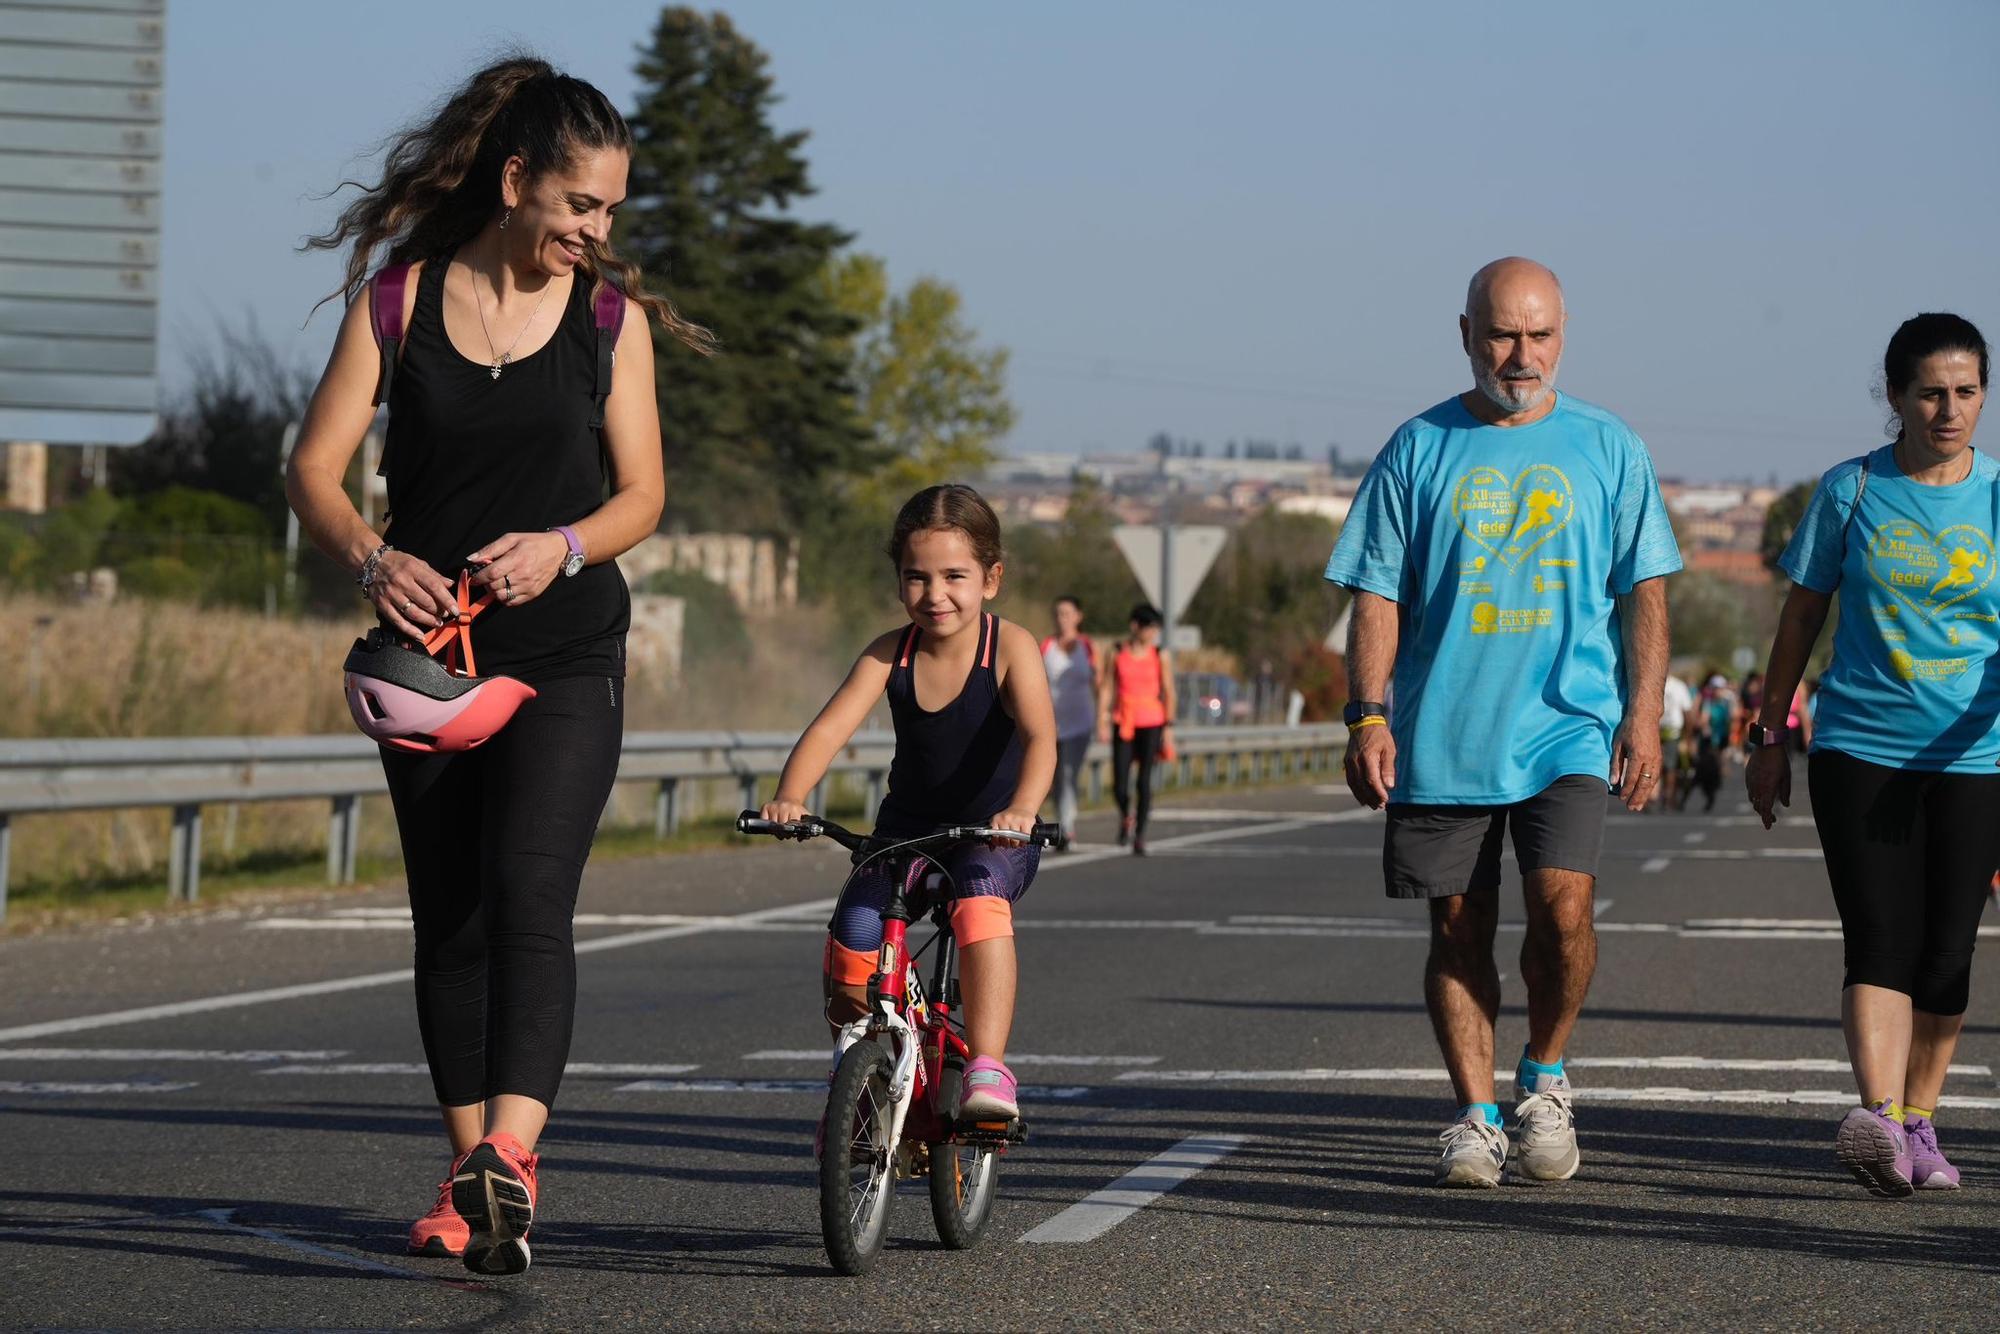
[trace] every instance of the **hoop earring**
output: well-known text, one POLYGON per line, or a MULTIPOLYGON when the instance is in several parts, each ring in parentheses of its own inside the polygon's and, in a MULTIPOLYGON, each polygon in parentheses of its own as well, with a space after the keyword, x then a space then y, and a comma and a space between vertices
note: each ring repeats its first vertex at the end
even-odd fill
POLYGON ((502 230, 507 228, 511 219, 512 208, 510 207, 505 210, 502 220, 499 225, 502 230))

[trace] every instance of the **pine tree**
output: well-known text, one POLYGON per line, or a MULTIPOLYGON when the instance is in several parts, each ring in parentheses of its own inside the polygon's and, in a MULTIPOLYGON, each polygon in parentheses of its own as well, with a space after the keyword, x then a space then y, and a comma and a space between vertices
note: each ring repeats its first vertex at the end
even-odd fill
POLYGON ((831 300, 820 276, 849 235, 835 226, 791 217, 791 206, 813 193, 802 148, 807 132, 773 130, 770 114, 777 99, 764 53, 721 15, 669 6, 635 66, 642 85, 630 121, 635 139, 629 194, 616 241, 692 319, 710 328, 721 342, 718 356, 701 359, 656 329, 657 372, 668 488, 667 524, 695 530, 793 531, 824 504, 825 484, 871 467, 875 455, 856 411, 850 377, 854 321, 831 300))

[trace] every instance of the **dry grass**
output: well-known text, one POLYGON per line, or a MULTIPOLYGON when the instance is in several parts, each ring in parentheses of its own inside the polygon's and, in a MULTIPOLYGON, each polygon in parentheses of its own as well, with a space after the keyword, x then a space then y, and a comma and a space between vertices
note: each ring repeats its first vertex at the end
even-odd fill
MULTIPOLYGON (((14 684, 0 695, 0 738, 345 734, 351 726, 340 689, 339 665, 366 619, 271 618, 253 613, 138 600, 97 607, 30 597, 0 598, 0 679, 14 684)), ((627 686, 628 727, 634 730, 738 729, 792 731, 802 728, 840 679, 867 635, 846 633, 827 612, 806 608, 751 617, 752 660, 690 680, 632 679, 627 686)), ((12 882, 66 898, 163 876, 170 817, 163 809, 20 817, 13 822, 12 882)), ((316 801, 217 807, 204 812, 207 861, 218 870, 319 854, 325 846, 328 812, 316 801)), ((400 858, 386 799, 364 804, 361 855, 394 863, 400 858)), ((636 786, 614 793, 611 822, 642 825, 651 819, 651 793, 636 786)), ((688 793, 695 809, 729 804, 734 785, 722 784, 712 793, 688 793)))

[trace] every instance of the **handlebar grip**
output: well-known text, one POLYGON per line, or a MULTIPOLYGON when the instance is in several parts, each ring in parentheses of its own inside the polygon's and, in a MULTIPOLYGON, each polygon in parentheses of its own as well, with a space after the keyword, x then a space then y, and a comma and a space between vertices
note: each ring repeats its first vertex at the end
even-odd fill
POLYGON ((1062 826, 1056 822, 1038 822, 1034 825, 1031 835, 1031 840, 1035 845, 1043 847, 1054 847, 1059 843, 1062 833, 1062 826))

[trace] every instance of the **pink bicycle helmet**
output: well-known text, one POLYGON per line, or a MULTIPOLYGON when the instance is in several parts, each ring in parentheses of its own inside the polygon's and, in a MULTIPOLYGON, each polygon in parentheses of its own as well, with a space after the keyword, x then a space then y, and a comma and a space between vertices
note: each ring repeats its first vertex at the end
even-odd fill
POLYGON ((386 628, 375 628, 355 643, 343 665, 346 700, 358 728, 378 742, 404 750, 425 753, 466 751, 481 745, 503 727, 521 705, 538 693, 520 680, 504 676, 478 677, 472 650, 469 622, 490 603, 490 593, 468 604, 469 576, 460 572, 458 604, 468 609, 464 618, 433 631, 418 648, 386 628))

